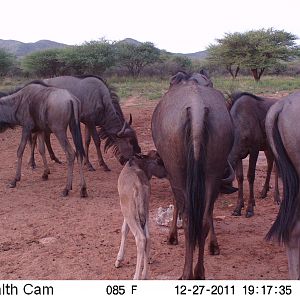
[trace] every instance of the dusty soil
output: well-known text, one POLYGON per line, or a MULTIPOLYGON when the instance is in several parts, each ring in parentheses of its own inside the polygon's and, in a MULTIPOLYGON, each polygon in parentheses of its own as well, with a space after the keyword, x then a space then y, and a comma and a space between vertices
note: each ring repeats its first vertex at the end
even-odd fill
MULTIPOLYGON (((50 161, 51 174, 48 181, 42 181, 42 162, 37 154, 38 169, 32 170, 25 164, 29 155, 28 147, 23 159, 22 179, 15 189, 11 189, 6 186, 15 174, 16 153, 20 137, 20 129, 8 131, 0 135, 0 151, 1 155, 0 174, 0 279, 131 279, 135 271, 136 251, 133 236, 129 234, 124 264, 117 270, 114 265, 120 242, 120 230, 122 223, 116 184, 121 167, 111 153, 105 154, 105 159, 112 171, 104 173, 97 164, 95 150, 91 145, 91 160, 96 168, 95 172, 85 171, 89 197, 85 199, 79 198, 79 175, 77 165, 74 171, 73 190, 68 198, 62 198, 60 194, 64 187, 66 178, 66 166, 64 154, 54 138, 53 141, 54 150, 64 162, 61 166, 50 161)), ((221 252, 220 256, 210 256, 206 250, 205 258, 206 278, 211 279, 288 279, 287 259, 283 247, 264 241, 264 237, 273 222, 279 209, 273 202, 272 191, 265 200, 257 198, 265 177, 266 163, 264 156, 260 156, 256 174, 255 191, 257 202, 254 217, 250 218, 230 216, 237 198, 237 194, 219 197, 215 206, 215 225, 221 252)), ((173 246, 167 245, 168 228, 157 225, 155 219, 159 206, 166 207, 174 200, 167 180, 153 179, 150 212, 151 221, 150 230, 152 240, 150 274, 150 279, 177 279, 181 274, 183 266, 184 250, 183 230, 179 230, 179 245, 173 246)), ((150 127, 151 115, 157 102, 131 98, 123 107, 125 115, 133 114, 133 125, 136 130, 143 151, 153 149, 150 127)), ((248 197, 248 188, 245 181, 245 197, 248 197)))

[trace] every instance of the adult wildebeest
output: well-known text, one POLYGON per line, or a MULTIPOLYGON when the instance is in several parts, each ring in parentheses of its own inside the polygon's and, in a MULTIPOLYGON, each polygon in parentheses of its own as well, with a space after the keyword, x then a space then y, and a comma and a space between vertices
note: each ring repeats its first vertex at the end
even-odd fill
POLYGON ((14 188, 19 180, 20 182, 22 158, 26 143, 31 137, 32 132, 37 132, 40 138, 39 149, 43 159, 44 167, 43 180, 48 178, 49 170, 45 156, 44 137, 45 132, 53 132, 57 138, 65 153, 68 161, 67 183, 62 196, 67 196, 72 187, 72 181, 75 153, 68 140, 66 132, 68 125, 70 129, 76 149, 76 154, 79 158, 81 186, 80 195, 83 197, 87 197, 86 186, 82 170, 82 165, 84 153, 80 128, 80 103, 78 99, 66 90, 50 87, 44 83, 39 81, 34 81, 0 99, 0 133, 9 128, 17 126, 22 126, 22 135, 20 144, 17 153, 18 160, 17 163, 16 175, 10 184, 10 187, 14 188))
MULTIPOLYGON (((271 150, 267 141, 265 130, 265 120, 267 113, 270 108, 277 100, 275 99, 259 97, 250 93, 244 92, 241 93, 237 93, 232 96, 232 105, 230 109, 230 113, 234 126, 234 144, 229 155, 229 160, 236 171, 236 175, 238 183, 238 197, 237 204, 232 215, 241 216, 241 211, 244 206, 243 191, 243 166, 242 159, 246 158, 249 154, 249 163, 247 176, 249 184, 249 197, 246 212, 246 217, 250 217, 254 215, 254 208, 255 204, 254 191, 255 169, 259 151, 264 151, 267 159, 267 175, 261 194, 261 198, 265 198, 269 189, 269 185, 274 158, 271 150)), ((279 197, 277 176, 275 176, 274 200, 279 204, 279 197)))
MULTIPOLYGON (((131 127, 132 118, 128 124, 125 120, 119 103, 117 94, 109 87, 102 78, 93 75, 77 76, 62 76, 43 80, 45 83, 56 87, 66 89, 78 98, 81 103, 81 116, 80 121, 85 124, 85 146, 86 152, 85 163, 90 171, 94 169, 89 160, 89 151, 90 137, 92 137, 96 147, 99 165, 106 171, 110 170, 103 159, 100 147, 100 138, 95 126, 101 126, 100 133, 101 138, 106 139, 105 146, 105 150, 112 146, 115 155, 122 165, 134 154, 141 152, 137 139, 135 131, 131 127)), ((51 147, 50 141, 50 137, 46 135, 45 139, 51 158, 55 160, 55 156, 51 147)), ((34 167, 33 156, 31 160, 34 167)))
POLYGON ((115 264, 116 267, 119 267, 122 260, 123 260, 125 251, 125 241, 130 229, 135 238, 137 250, 137 261, 135 274, 133 279, 147 279, 149 253, 150 249, 149 220, 149 211, 150 191, 151 187, 150 182, 151 177, 155 176, 159 178, 165 178, 167 175, 162 161, 157 152, 153 150, 146 155, 139 155, 132 158, 127 162, 120 174, 118 180, 118 189, 120 200, 121 209, 124 219, 122 227, 122 234, 120 247, 115 264))
MULTIPOLYGON (((154 110, 152 121, 152 135, 156 148, 164 163, 175 198, 175 206, 179 211, 183 218, 186 244, 184 269, 183 270, 182 279, 201 279, 205 278, 203 260, 205 240, 209 230, 215 238, 210 244, 211 252, 215 252, 218 247, 213 225, 213 212, 214 202, 218 196, 227 163, 227 158, 233 143, 233 130, 230 116, 225 104, 225 100, 221 92, 209 87, 203 87, 195 80, 180 75, 181 79, 172 78, 173 83, 154 110), (193 253, 197 244, 199 249, 198 261, 193 273, 193 253)), ((233 169, 227 181, 233 181, 233 169)))
POLYGON ((267 115, 265 124, 267 137, 275 158, 276 165, 283 184, 283 196, 278 215, 267 236, 269 240, 273 235, 286 245, 287 250, 289 269, 289 275, 291 279, 300 279, 300 191, 299 187, 300 177, 300 154, 299 150, 300 138, 299 124, 300 106, 300 92, 296 92, 286 97, 271 107, 267 115))

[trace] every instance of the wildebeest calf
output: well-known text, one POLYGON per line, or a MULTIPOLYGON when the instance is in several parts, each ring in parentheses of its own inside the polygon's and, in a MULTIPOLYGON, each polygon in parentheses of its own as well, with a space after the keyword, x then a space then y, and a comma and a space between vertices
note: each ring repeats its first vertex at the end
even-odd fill
POLYGON ((130 229, 135 238, 137 249, 137 261, 135 274, 133 279, 147 279, 147 275, 148 267, 147 268, 150 247, 149 230, 148 224, 149 216, 150 182, 151 177, 155 176, 159 178, 164 178, 167 174, 162 161, 157 152, 153 150, 146 155, 135 156, 128 161, 119 175, 118 184, 118 189, 120 200, 121 209, 124 217, 124 221, 122 227, 122 235, 120 249, 114 266, 119 267, 121 262, 124 258, 125 242, 129 229, 130 229))

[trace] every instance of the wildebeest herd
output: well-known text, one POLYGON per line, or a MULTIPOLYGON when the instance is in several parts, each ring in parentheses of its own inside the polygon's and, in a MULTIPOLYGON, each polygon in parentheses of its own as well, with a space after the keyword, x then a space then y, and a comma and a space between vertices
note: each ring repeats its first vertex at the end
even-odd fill
POLYGON ((65 76, 31 82, 12 92, 0 94, 0 132, 18 126, 22 127, 21 141, 17 153, 17 164, 16 175, 8 186, 13 189, 21 177, 22 156, 27 142, 31 145, 31 166, 35 168, 34 150, 37 139, 44 166, 42 177, 45 181, 50 173, 45 154, 45 143, 52 160, 60 162, 52 150, 50 139, 51 132, 55 135, 66 155, 68 168, 66 186, 62 192, 62 196, 67 196, 72 188, 72 180, 74 161, 77 156, 80 174, 80 197, 88 197, 88 186, 85 182, 82 165, 85 164, 90 171, 95 170, 89 160, 89 147, 91 136, 95 144, 99 165, 106 171, 110 170, 103 159, 100 149, 100 138, 105 141, 105 150, 112 148, 117 159, 124 167, 119 179, 118 186, 122 211, 124 218, 121 246, 116 263, 117 268, 124 257, 124 243, 129 227, 134 234, 138 251, 135 279, 147 279, 147 262, 149 251, 148 209, 150 193, 149 179, 153 176, 168 178, 174 195, 175 203, 173 222, 169 237, 169 243, 177 244, 177 233, 176 222, 178 213, 182 218, 184 226, 185 246, 185 258, 182 279, 205 279, 204 250, 206 238, 209 237, 209 249, 212 256, 220 253, 213 222, 213 210, 215 201, 220 193, 234 193, 237 189, 231 186, 236 172, 239 188, 237 205, 232 215, 240 216, 243 205, 243 184, 242 160, 249 154, 249 164, 248 177, 250 192, 246 213, 247 218, 253 216, 255 203, 253 188, 255 173, 255 167, 259 151, 265 151, 268 163, 268 171, 261 197, 265 197, 269 188, 269 183, 274 159, 278 174, 283 186, 283 193, 280 201, 277 183, 275 189, 274 200, 280 204, 279 213, 266 238, 275 238, 286 245, 291 279, 300 279, 300 213, 299 184, 300 168, 297 149, 300 142, 300 137, 296 126, 300 108, 299 104, 300 96, 299 92, 276 101, 260 97, 247 93, 240 93, 233 95, 231 107, 226 106, 226 102, 222 93, 215 89, 207 74, 201 72, 190 75, 180 72, 172 77, 169 88, 154 110, 152 118, 152 137, 157 150, 143 156, 132 123, 132 118, 127 122, 124 118, 117 95, 102 78, 95 76, 65 76), (75 147, 75 152, 67 139, 67 127, 70 131, 75 147), (82 140, 80 122, 85 125, 85 144, 82 140), (198 254, 197 264, 193 268, 193 255, 197 247, 198 254))

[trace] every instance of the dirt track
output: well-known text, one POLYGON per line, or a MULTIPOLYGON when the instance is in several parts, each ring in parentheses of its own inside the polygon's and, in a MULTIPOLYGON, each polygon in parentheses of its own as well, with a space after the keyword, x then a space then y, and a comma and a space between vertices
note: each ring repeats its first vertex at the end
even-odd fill
MULTIPOLYGON (((111 153, 105 154, 105 159, 112 171, 107 173, 100 170, 96 162, 95 149, 91 146, 91 160, 96 168, 95 172, 85 172, 89 195, 87 199, 79 199, 79 173, 76 165, 74 172, 73 190, 68 198, 61 198, 60 194, 64 187, 66 178, 66 164, 60 165, 50 162, 51 173, 48 181, 42 181, 42 162, 37 154, 38 168, 33 171, 26 164, 29 153, 27 148, 23 161, 22 178, 16 189, 10 189, 6 186, 15 173, 16 153, 20 137, 20 129, 8 131, 0 135, 0 151, 1 155, 0 176, 0 279, 131 279, 135 271, 136 253, 134 239, 129 235, 124 264, 119 270, 113 266, 118 251, 122 221, 116 185, 121 167, 111 153)), ((273 202, 271 193, 266 199, 256 199, 255 216, 249 219, 230 216, 238 195, 220 196, 215 205, 215 227, 221 251, 220 256, 210 256, 207 250, 205 257, 206 279, 288 279, 287 259, 283 247, 264 241, 264 237, 275 218, 278 208, 273 202)), ((179 230, 179 246, 170 246, 166 243, 168 228, 156 225, 155 218, 159 206, 166 207, 172 202, 173 197, 167 180, 153 179, 150 212, 151 219, 150 232, 152 238, 150 275, 150 279, 177 279, 181 274, 183 266, 184 248, 183 231, 179 230)), ((138 99, 132 100, 122 107, 126 116, 133 114, 133 126, 137 132, 140 144, 144 152, 153 148, 150 126, 152 112, 157 102, 153 101, 147 102, 138 99)), ((255 190, 258 197, 265 175, 266 163, 264 157, 260 157, 256 175, 255 190)), ((65 157, 54 138, 53 145, 58 157, 65 161, 65 157)), ((247 198, 248 188, 245 182, 245 192, 247 198)))

